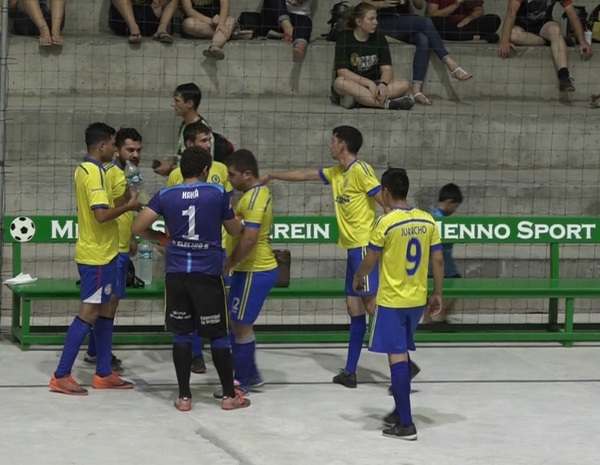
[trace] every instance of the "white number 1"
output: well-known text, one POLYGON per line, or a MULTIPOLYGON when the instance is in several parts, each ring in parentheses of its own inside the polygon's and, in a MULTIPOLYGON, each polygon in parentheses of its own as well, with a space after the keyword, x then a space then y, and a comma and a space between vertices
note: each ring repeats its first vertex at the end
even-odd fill
POLYGON ((188 230, 187 234, 182 236, 184 239, 193 240, 199 240, 199 235, 195 233, 195 206, 191 206, 187 209, 182 211, 182 216, 188 216, 188 230))

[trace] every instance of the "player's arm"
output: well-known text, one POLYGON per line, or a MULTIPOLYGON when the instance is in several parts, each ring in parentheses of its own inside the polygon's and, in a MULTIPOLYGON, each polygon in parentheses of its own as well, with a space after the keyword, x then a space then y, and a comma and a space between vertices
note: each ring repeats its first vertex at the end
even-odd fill
POLYGON ((384 213, 389 213, 390 211, 389 207, 386 206, 383 200, 381 190, 371 197, 383 208, 384 213))
POLYGON ((431 256, 430 258, 432 266, 432 271, 434 282, 434 287, 433 292, 429 299, 430 313, 433 316, 438 315, 442 308, 442 301, 441 299, 444 274, 444 267, 443 252, 441 247, 431 252, 431 256))
POLYGON ((132 234, 143 238, 143 239, 160 242, 164 241, 166 237, 166 234, 151 229, 152 224, 160 217, 160 214, 151 208, 146 207, 140 212, 134 220, 132 226, 132 234))
POLYGON ((500 56, 503 58, 507 58, 515 47, 510 41, 510 37, 516 20, 516 16, 521 4, 520 0, 508 0, 507 12, 503 24, 500 43, 500 56))
POLYGON ((243 222, 237 216, 231 219, 223 220, 222 224, 229 235, 233 236, 237 236, 242 232, 244 228, 243 222))
POLYGON ((236 265, 243 261, 251 252, 258 240, 260 229, 260 224, 258 227, 254 227, 247 224, 244 228, 239 243, 228 259, 224 267, 226 272, 227 272, 236 265))
POLYGON ((93 208, 94 217, 98 223, 104 223, 115 219, 119 216, 129 211, 134 211, 139 210, 143 205, 137 200, 137 196, 131 196, 131 198, 124 204, 120 206, 111 208, 93 208))
POLYGON ((579 43, 580 53, 581 57, 586 60, 590 58, 593 54, 592 48, 585 40, 583 27, 577 13, 577 11, 574 5, 570 3, 570 5, 564 8, 566 14, 575 34, 579 43))
POLYGON ((353 281, 353 289, 358 292, 361 291, 364 286, 364 278, 372 272, 376 265, 380 254, 380 250, 376 250, 370 247, 369 248, 366 255, 362 261, 357 271, 354 276, 353 281))
POLYGON ((318 170, 290 170, 292 171, 278 172, 272 172, 264 174, 260 179, 262 183, 266 183, 272 180, 277 180, 291 182, 321 181, 321 178, 318 170))

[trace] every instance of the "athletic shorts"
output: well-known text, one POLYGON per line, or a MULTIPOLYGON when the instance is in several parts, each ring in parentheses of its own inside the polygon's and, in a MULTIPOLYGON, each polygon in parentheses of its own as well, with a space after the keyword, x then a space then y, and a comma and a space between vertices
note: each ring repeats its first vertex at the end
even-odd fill
MULTIPOLYGON (((15 34, 27 36, 39 35, 39 29, 24 11, 20 8, 14 11, 9 11, 9 16, 12 20, 15 34)), ((38 2, 45 21, 49 29, 51 28, 51 12, 46 2, 38 2)), ((65 19, 63 16, 61 24, 61 31, 63 30, 65 23, 65 19)))
MULTIPOLYGON (((158 29, 160 22, 160 18, 155 15, 154 11, 150 5, 133 5, 133 11, 136 22, 140 30, 141 36, 151 36, 155 34, 158 29)), ((127 36, 131 34, 131 32, 125 21, 112 2, 109 9, 109 28, 116 34, 122 36, 127 36)))
POLYGON ((391 354, 405 354, 408 350, 415 351, 414 334, 424 313, 425 306, 401 309, 378 306, 372 321, 369 346, 369 350, 373 352, 391 354))
POLYGON ((216 338, 228 335, 228 318, 226 310, 225 291, 222 277, 197 273, 167 273, 165 280, 165 305, 166 313, 165 317, 167 330, 175 334, 184 335, 192 334, 196 329, 201 337, 216 338))
POLYGON ((515 22, 515 26, 518 26, 525 30, 526 32, 538 35, 545 24, 549 22, 553 21, 552 17, 547 17, 539 21, 533 22, 529 21, 524 18, 517 17, 515 22))
POLYGON ((347 254, 346 276, 345 283, 345 296, 367 296, 374 295, 377 293, 379 278, 379 268, 377 263, 370 275, 365 277, 365 287, 363 291, 357 293, 353 290, 352 286, 354 275, 358 269, 367 251, 367 247, 358 247, 360 248, 348 249, 347 254))
POLYGON ((278 276, 278 268, 272 270, 259 272, 234 272, 231 278, 231 285, 228 297, 228 307, 233 321, 249 325, 253 324, 257 319, 265 301, 268 295, 275 284, 278 276))
POLYGON ((123 299, 125 297, 127 277, 129 265, 130 258, 128 253, 124 253, 120 252, 117 256, 116 275, 116 281, 115 286, 114 293, 119 299, 123 299))
POLYGON ((81 279, 81 286, 80 293, 82 302, 92 304, 104 304, 109 302, 113 293, 115 292, 117 277, 117 256, 112 261, 105 265, 91 265, 77 264, 78 271, 81 279))

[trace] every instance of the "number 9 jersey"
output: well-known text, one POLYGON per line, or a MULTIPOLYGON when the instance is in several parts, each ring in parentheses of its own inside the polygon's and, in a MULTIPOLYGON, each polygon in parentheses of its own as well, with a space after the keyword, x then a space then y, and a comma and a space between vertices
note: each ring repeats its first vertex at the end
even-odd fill
POLYGON ((411 308, 425 305, 427 300, 428 276, 428 263, 431 252, 442 249, 441 239, 434 219, 429 213, 415 208, 404 208, 396 207, 392 211, 378 219, 370 238, 369 248, 381 252, 379 260, 379 287, 377 295, 377 305, 393 308, 411 308))

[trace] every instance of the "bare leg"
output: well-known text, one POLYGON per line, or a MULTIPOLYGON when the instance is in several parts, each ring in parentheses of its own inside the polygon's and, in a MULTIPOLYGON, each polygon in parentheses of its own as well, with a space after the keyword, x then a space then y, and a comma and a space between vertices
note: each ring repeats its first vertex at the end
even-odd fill
POLYGON ((20 5, 31 20, 39 30, 40 34, 39 41, 40 45, 51 45, 52 41, 50 31, 42 12, 38 0, 20 0, 20 5))
POLYGON ((167 4, 163 4, 162 8, 162 12, 158 14, 160 14, 160 22, 158 28, 156 32, 155 37, 161 34, 165 34, 169 35, 168 29, 171 21, 177 9, 178 5, 178 0, 170 0, 167 4))
POLYGON ((222 50, 223 45, 230 39, 236 24, 236 19, 233 17, 228 17, 225 24, 226 30, 224 33, 221 29, 217 29, 213 36, 210 48, 222 50))
POLYGON ((141 33, 139 27, 136 23, 132 5, 130 0, 112 0, 115 7, 119 12, 128 26, 131 36, 137 36, 141 37, 141 33))
POLYGON ((540 37, 550 42, 553 61, 556 69, 559 70, 568 66, 568 53, 566 44, 560 30, 560 26, 555 22, 547 22, 542 28, 540 32, 540 37))
POLYGON ((422 91, 423 82, 417 82, 413 81, 411 85, 411 93, 416 103, 423 105, 431 105, 432 103, 422 91))
POLYGON ((214 34, 214 26, 206 22, 200 20, 196 18, 189 17, 184 19, 182 26, 183 30, 185 34, 194 37, 204 39, 211 39, 214 34))
POLYGON ((61 32, 61 27, 62 23, 65 13, 66 4, 66 0, 51 0, 50 6, 51 14, 51 36, 52 44, 62 46, 63 44, 63 38, 61 32))
POLYGON ((538 46, 545 45, 545 40, 538 35, 526 32, 525 30, 518 26, 515 26, 511 32, 510 42, 516 45, 531 46, 538 46))

